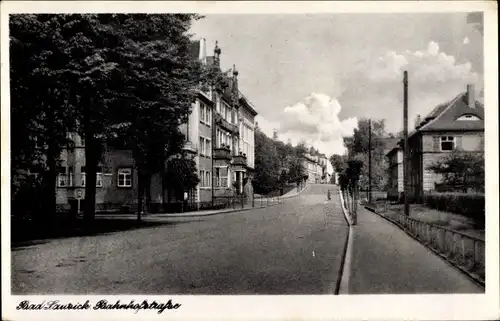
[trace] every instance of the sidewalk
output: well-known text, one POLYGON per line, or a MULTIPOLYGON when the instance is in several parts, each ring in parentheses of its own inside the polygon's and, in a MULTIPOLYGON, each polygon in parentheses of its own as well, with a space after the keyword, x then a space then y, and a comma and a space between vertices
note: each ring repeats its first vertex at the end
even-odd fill
POLYGON ((436 255, 396 226, 359 205, 358 210, 358 224, 352 227, 353 238, 350 261, 345 263, 349 265, 350 272, 347 290, 349 294, 397 294, 434 293, 438 294, 453 293, 484 293, 484 289, 474 283, 470 279, 448 263, 436 255))
MULTIPOLYGON (((269 197, 267 198, 255 197, 254 206, 251 204, 246 204, 242 209, 241 205, 236 205, 235 207, 213 210, 204 210, 173 213, 153 213, 143 214, 144 219, 150 218, 187 217, 207 216, 248 210, 255 209, 264 208, 278 204, 284 199, 292 198, 301 194, 308 186, 307 184, 301 191, 297 192, 296 190, 279 197, 269 197)), ((136 213, 127 213, 123 214, 117 213, 101 213, 96 215, 97 218, 121 218, 125 219, 138 217, 136 213)))

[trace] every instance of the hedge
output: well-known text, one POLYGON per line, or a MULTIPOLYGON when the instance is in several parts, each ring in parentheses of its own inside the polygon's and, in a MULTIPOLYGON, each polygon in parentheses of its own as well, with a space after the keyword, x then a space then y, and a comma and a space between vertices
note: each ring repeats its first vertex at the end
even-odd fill
POLYGON ((444 193, 430 193, 424 195, 424 201, 427 206, 438 210, 461 214, 473 218, 484 220, 485 208, 485 201, 484 194, 476 193, 469 193, 448 192, 444 193))

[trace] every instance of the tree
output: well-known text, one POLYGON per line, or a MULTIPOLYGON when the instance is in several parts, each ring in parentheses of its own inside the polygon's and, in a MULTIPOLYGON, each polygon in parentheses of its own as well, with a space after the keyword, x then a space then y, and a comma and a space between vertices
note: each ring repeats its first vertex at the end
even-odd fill
MULTIPOLYGON (((386 187, 387 177, 386 173, 387 165, 387 160, 384 154, 385 143, 383 139, 387 136, 385 130, 385 124, 384 120, 371 120, 371 158, 372 162, 371 167, 371 175, 372 187, 383 189, 386 187)), ((347 155, 348 159, 356 159, 360 161, 364 164, 368 164, 369 142, 369 119, 361 118, 358 123, 358 128, 354 130, 353 136, 344 138, 344 143, 347 149, 347 155)), ((361 172, 361 178, 359 184, 361 189, 366 190, 368 189, 368 172, 369 166, 367 165, 362 167, 361 172)))
POLYGON ((65 40, 61 32, 61 23, 65 20, 65 15, 11 15, 9 22, 11 40, 10 49, 11 103, 11 137, 16 137, 16 142, 12 144, 12 176, 20 185, 23 175, 17 176, 20 170, 37 166, 42 177, 40 191, 44 195, 38 199, 43 200, 43 212, 46 219, 51 219, 56 210, 56 180, 58 163, 62 149, 71 142, 67 138, 67 133, 75 128, 74 111, 70 102, 71 88, 68 87, 68 76, 64 68, 67 62, 65 50, 61 45, 65 40))
POLYGON ((258 127, 255 132, 255 174, 253 180, 253 185, 256 192, 260 194, 266 194, 276 189, 277 189, 280 172, 280 165, 278 153, 271 139, 264 134, 258 127))
POLYGON ((442 176, 442 181, 446 187, 451 189, 460 190, 465 193, 471 188, 477 191, 484 192, 485 182, 484 157, 483 153, 469 152, 458 150, 454 150, 447 155, 436 161, 426 168, 442 176))
POLYGON ((334 154, 331 156, 330 156, 329 160, 335 172, 339 173, 342 172, 343 168, 347 165, 347 161, 346 156, 342 155, 334 154))
POLYGON ((183 194, 188 191, 196 187, 200 180, 197 174, 196 164, 194 160, 181 157, 182 158, 172 158, 168 160, 167 165, 167 169, 165 175, 165 180, 177 199, 183 199, 183 194))
POLYGON ((198 15, 159 14, 161 15, 129 15, 122 19, 121 27, 126 38, 121 50, 128 53, 124 70, 127 93, 125 108, 120 114, 124 116, 119 122, 129 139, 138 173, 138 219, 140 219, 144 195, 149 204, 151 176, 155 173, 163 171, 166 159, 181 152, 184 142, 184 138, 179 129, 180 125, 186 121, 197 93, 204 84, 203 79, 204 71, 200 62, 190 54, 191 41, 187 33, 193 19, 197 19, 198 15))

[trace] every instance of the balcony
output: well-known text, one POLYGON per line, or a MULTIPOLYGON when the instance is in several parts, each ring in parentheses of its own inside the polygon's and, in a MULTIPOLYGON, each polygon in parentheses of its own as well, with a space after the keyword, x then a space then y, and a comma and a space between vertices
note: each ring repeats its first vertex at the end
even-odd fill
POLYGON ((213 153, 213 159, 218 159, 231 160, 232 156, 231 158, 230 150, 229 146, 223 145, 220 147, 218 147, 214 148, 213 153))
POLYGON ((245 154, 241 153, 238 155, 234 155, 232 160, 232 165, 233 170, 246 172, 247 166, 247 158, 245 154))
POLYGON ((215 116, 215 124, 226 130, 231 132, 232 133, 237 135, 239 134, 237 125, 232 124, 223 118, 222 117, 220 114, 216 113, 215 116))
POLYGON ((188 141, 186 141, 183 147, 183 150, 189 153, 195 154, 197 153, 197 149, 192 142, 188 141))
POLYGON ((247 166, 247 159, 246 154, 239 153, 241 154, 237 155, 234 155, 233 158, 233 165, 238 165, 247 166))

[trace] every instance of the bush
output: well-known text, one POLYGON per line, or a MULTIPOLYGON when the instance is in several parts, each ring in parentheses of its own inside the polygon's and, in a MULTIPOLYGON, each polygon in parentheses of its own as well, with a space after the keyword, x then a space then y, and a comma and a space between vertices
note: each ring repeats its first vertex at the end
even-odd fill
POLYGON ((484 194, 464 193, 453 193, 429 193, 424 196, 424 201, 427 206, 435 209, 464 215, 479 220, 484 220, 485 208, 485 201, 484 194))

